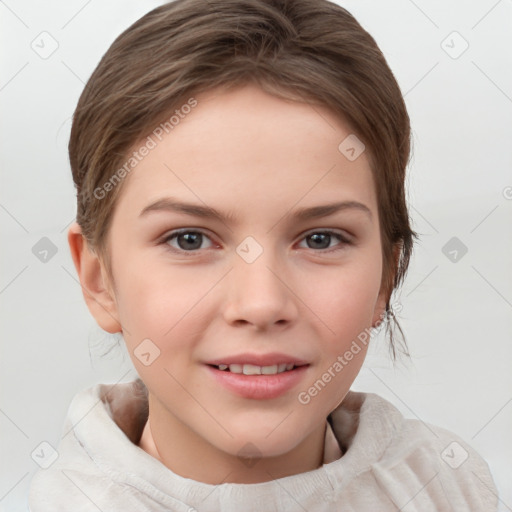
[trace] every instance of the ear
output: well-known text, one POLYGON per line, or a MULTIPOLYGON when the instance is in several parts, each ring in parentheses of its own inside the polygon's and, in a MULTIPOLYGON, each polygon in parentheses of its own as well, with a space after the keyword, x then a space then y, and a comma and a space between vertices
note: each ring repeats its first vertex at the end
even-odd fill
POLYGON ((394 281, 394 277, 397 271, 398 267, 401 250, 401 244, 396 244, 393 251, 394 266, 392 270, 392 274, 388 282, 389 283, 382 282, 378 298, 376 303, 372 320, 372 327, 374 327, 382 321, 386 313, 386 305, 390 298, 392 291, 392 284, 394 281))
POLYGON ((96 253, 91 250, 85 238, 83 236, 80 227, 75 221, 68 230, 68 241, 73 261, 81 284, 83 295, 89 310, 101 328, 110 333, 122 332, 122 327, 118 320, 117 306, 113 292, 111 291, 106 271, 96 253))
POLYGON ((372 327, 377 327, 383 319, 385 315, 387 298, 387 294, 384 289, 381 289, 375 306, 374 313, 372 320, 372 327))

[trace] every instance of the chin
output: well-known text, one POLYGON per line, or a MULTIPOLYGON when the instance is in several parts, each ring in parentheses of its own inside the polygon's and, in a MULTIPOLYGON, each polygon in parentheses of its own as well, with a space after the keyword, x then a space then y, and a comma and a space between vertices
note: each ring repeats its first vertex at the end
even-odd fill
POLYGON ((265 458, 278 457, 289 452, 298 446, 307 436, 307 432, 301 432, 295 427, 288 425, 275 428, 276 424, 273 429, 261 429, 257 424, 253 423, 252 425, 235 429, 226 428, 233 437, 224 436, 222 440, 210 440, 217 448, 233 456, 245 458, 265 458), (295 435, 290 435, 292 431, 295 435))

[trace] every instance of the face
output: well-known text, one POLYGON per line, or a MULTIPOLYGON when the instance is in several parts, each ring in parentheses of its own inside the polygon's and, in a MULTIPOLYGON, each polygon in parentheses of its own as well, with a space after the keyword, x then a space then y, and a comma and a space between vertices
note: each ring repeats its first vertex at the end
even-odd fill
POLYGON ((213 91, 197 96, 197 106, 160 140, 129 174, 113 216, 108 242, 115 286, 116 313, 134 364, 150 393, 150 414, 175 424, 224 453, 235 455, 250 442, 262 456, 278 456, 295 448, 324 423, 327 416, 345 397, 363 362, 367 347, 362 343, 349 361, 343 357, 361 332, 378 320, 386 302, 380 292, 382 261, 376 194, 366 153, 351 162, 337 147, 351 132, 349 126, 326 109, 276 98, 251 85, 228 92, 213 91))

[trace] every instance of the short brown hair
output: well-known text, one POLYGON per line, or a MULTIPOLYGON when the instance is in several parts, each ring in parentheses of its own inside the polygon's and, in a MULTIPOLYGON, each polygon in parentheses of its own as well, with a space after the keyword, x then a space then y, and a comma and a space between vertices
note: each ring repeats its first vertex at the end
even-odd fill
MULTIPOLYGON (((113 210, 124 183, 120 183, 99 200, 95 191, 105 183, 122 164, 131 148, 192 95, 221 86, 228 88, 254 83, 275 96, 327 107, 350 125, 351 129, 366 146, 377 193, 383 260, 382 284, 387 295, 386 313, 398 328, 402 337, 403 352, 407 353, 404 336, 390 306, 391 294, 405 278, 416 234, 410 227, 405 191, 405 173, 410 153, 410 122, 401 91, 382 53, 373 39, 346 9, 326 0, 175 0, 150 11, 121 34, 108 49, 85 86, 74 114, 69 147, 70 162, 77 191, 77 221, 91 249, 98 252, 112 276, 106 241, 113 210)), ((386 325, 392 356, 396 356, 391 322, 386 325)))

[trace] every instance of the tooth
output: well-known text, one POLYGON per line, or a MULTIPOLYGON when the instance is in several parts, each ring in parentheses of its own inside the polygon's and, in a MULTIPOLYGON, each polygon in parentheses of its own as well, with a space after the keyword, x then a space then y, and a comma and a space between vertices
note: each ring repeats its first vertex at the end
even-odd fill
POLYGON ((293 369, 294 365, 295 364, 291 363, 286 365, 286 370, 288 371, 293 369))
POLYGON ((243 367, 243 373, 246 375, 258 375, 262 373, 261 368, 260 366, 257 366, 249 364, 244 364, 243 367))
POLYGON ((226 370, 228 367, 229 366, 225 364, 221 364, 219 365, 218 366, 219 370, 226 370))
POLYGON ((265 366, 261 367, 261 374, 268 375, 276 374, 278 370, 278 365, 275 365, 271 366, 265 366))
POLYGON ((229 370, 233 373, 241 374, 243 369, 242 365, 238 364, 233 364, 229 365, 229 370))
POLYGON ((284 372, 286 369, 287 366, 284 362, 283 364, 279 364, 278 367, 278 373, 284 372))

